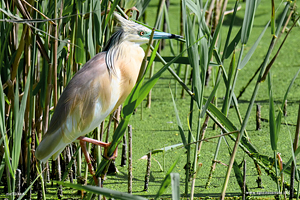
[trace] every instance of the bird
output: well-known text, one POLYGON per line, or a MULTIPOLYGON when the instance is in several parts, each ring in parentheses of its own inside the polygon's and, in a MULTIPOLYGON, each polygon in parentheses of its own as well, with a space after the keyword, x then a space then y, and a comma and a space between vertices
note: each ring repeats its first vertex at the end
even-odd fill
MULTIPOLYGON (((92 175, 97 183, 86 147, 86 141, 104 147, 105 151, 111 143, 106 143, 90 138, 84 136, 94 130, 110 114, 122 104, 130 93, 137 81, 142 61, 145 55, 144 51, 140 45, 148 43, 152 30, 142 25, 126 19, 122 17, 118 14, 114 13, 115 18, 119 21, 120 25, 108 41, 103 50, 88 61, 83 66, 73 77, 69 82, 58 101, 50 122, 49 127, 38 147, 35 149, 35 158, 44 163, 51 157, 55 160, 66 146, 79 139, 79 142, 89 167, 89 170, 92 175)), ((168 33, 155 31, 152 39, 162 39, 181 38, 181 36, 168 33)), ((115 159, 115 154, 108 159, 115 159)))

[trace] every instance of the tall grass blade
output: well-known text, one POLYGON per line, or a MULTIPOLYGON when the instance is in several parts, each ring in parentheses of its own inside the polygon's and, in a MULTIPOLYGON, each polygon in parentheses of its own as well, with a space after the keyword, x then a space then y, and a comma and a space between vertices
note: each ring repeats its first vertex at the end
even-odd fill
POLYGON ((162 148, 156 149, 149 151, 146 155, 142 156, 142 158, 145 157, 151 152, 151 155, 154 155, 160 153, 165 153, 165 152, 179 148, 181 148, 183 145, 183 143, 180 143, 176 144, 168 146, 162 148))
POLYGON ((236 46, 239 42, 241 39, 241 30, 243 29, 240 29, 238 33, 237 33, 235 37, 228 46, 226 50, 226 53, 225 51, 223 55, 224 59, 230 58, 229 57, 234 50, 236 46))
MULTIPOLYGON (((240 168, 237 162, 235 160, 233 166, 233 167, 235 174, 236 179, 241 190, 242 193, 243 191, 244 184, 243 181, 243 176, 240 168)), ((246 192, 248 191, 247 186, 246 184, 246 192)))
POLYGON ((232 86, 232 81, 234 77, 234 73, 236 70, 236 65, 235 52, 234 50, 232 57, 229 69, 227 81, 226 86, 226 90, 224 102, 222 108, 222 112, 227 116, 230 105, 229 106, 230 98, 230 93, 232 86))
POLYGON ((73 188, 78 190, 82 190, 86 191, 90 193, 96 194, 100 194, 109 198, 119 199, 124 200, 147 200, 146 198, 134 195, 132 195, 127 193, 121 192, 114 190, 106 188, 102 188, 97 186, 85 185, 75 184, 67 183, 60 181, 53 181, 56 183, 63 186, 73 188))
MULTIPOLYGON (((4 153, 1 159, 2 160, 0 166, 0 181, 2 179, 3 173, 5 169, 5 155, 4 153)), ((3 141, 0 141, 0 145, 2 142, 3 141)))
POLYGON ((268 76, 268 81, 269 99, 269 119, 270 137, 271 147, 273 151, 276 151, 277 149, 278 134, 276 130, 277 125, 276 124, 275 113, 274 102, 272 92, 272 86, 270 74, 268 76))
MULTIPOLYGON (((187 7, 183 7, 184 9, 188 8, 190 10, 194 13, 197 14, 195 13, 199 14, 197 8, 198 7, 195 2, 194 2, 191 0, 183 0, 186 2, 184 2, 186 6, 187 7)), ((182 16, 188 16, 186 15, 182 14, 184 15, 182 16)))
POLYGON ((139 17, 141 17, 144 13, 149 4, 151 0, 141 0, 137 2, 136 7, 139 11, 140 12, 139 17))
POLYGON ((271 14, 271 34, 274 35, 275 35, 275 4, 274 0, 271 0, 271 11, 272 9, 271 14))
POLYGON ((84 42, 85 40, 83 31, 84 25, 83 21, 84 19, 80 16, 78 16, 78 22, 77 29, 76 33, 77 33, 76 39, 75 54, 75 59, 76 63, 83 64, 86 62, 86 56, 84 42))
MULTIPOLYGON (((289 162, 283 163, 283 167, 280 173, 280 176, 282 173, 291 174, 291 164, 292 162, 296 163, 296 158, 300 152, 300 148, 297 148, 295 152, 294 151, 292 147, 291 153, 292 155, 288 161, 289 162)), ((291 141, 291 146, 293 146, 293 144, 291 141)), ((297 170, 298 175, 299 174, 299 170, 297 170)))
POLYGON ((248 63, 254 52, 255 52, 258 45, 264 34, 268 27, 270 23, 271 22, 268 22, 264 29, 255 42, 251 48, 241 62, 239 66, 239 69, 241 69, 248 63))
POLYGON ((2 143, 2 139, 3 141, 4 143, 5 141, 3 140, 6 137, 4 135, 6 131, 5 120, 5 95, 2 85, 2 81, 0 77, 0 131, 2 135, 1 138, 1 143, 2 143))
MULTIPOLYGON (((201 96, 195 99, 199 101, 200 102, 196 102, 201 106, 202 106, 203 97, 205 86, 206 75, 208 67, 209 62, 208 57, 209 59, 208 50, 208 41, 204 36, 202 33, 202 31, 200 31, 199 34, 199 38, 203 38, 202 37, 204 38, 200 40, 200 63, 201 71, 199 72, 200 74, 200 78, 199 83, 198 83, 195 85, 199 91, 199 95, 201 96), (201 88, 200 86, 201 84, 201 88)), ((197 77, 196 73, 195 76, 197 77)), ((193 55, 194 57, 196 56, 194 55, 193 55)))
MULTIPOLYGON (((220 124, 222 124, 225 129, 225 132, 231 132, 236 131, 238 130, 232 122, 214 105, 215 104, 209 103, 208 109, 210 112, 210 114, 214 115, 216 117, 215 119, 219 120, 220 124)), ((204 103, 206 103, 206 99, 204 99, 204 103)))
MULTIPOLYGON (((167 25, 167 29, 168 31, 166 32, 172 33, 171 27, 170 24, 171 26, 169 19, 168 13, 167 6, 164 6, 164 12, 165 20, 167 25)), ((174 55, 175 55, 174 45, 173 44, 173 40, 168 40, 168 41, 170 45, 170 50, 173 56, 174 55)))
MULTIPOLYGON (((178 58, 175 62, 174 60, 174 63, 183 64, 190 64, 189 58, 187 57, 182 57, 178 58)), ((167 62, 169 62, 177 56, 162 56, 160 59, 159 57, 155 57, 154 61, 161 61, 161 58, 166 61, 167 62)), ((215 67, 219 67, 221 65, 221 61, 220 63, 218 62, 211 61, 209 64, 209 66, 215 67)), ((148 58, 147 58, 148 60, 150 59, 148 58)), ((214 50, 213 52, 215 52, 214 50)), ((215 53, 214 54, 215 56, 215 53)), ((199 62, 200 64, 200 61, 199 62)))
MULTIPOLYGON (((10 153, 8 144, 8 140, 6 132, 5 119, 5 95, 3 90, 1 78, 0 79, 0 125, 1 139, 2 139, 0 144, 2 144, 2 140, 3 142, 4 149, 4 153, 3 157, 5 158, 5 165, 6 163, 7 167, 9 170, 10 171, 6 173, 10 173, 13 178, 15 175, 14 170, 13 170, 10 158, 10 153)), ((0 180, 2 176, 1 174, 0 178, 0 180)), ((3 159, 2 161, 4 161, 3 159)))
POLYGON ((177 125, 179 130, 179 132, 181 136, 182 141, 185 148, 187 148, 187 146, 186 137, 185 137, 182 125, 179 115, 176 105, 173 94, 172 95, 172 91, 170 87, 170 91, 172 98, 172 100, 173 104, 176 117, 177 121, 177 125))
POLYGON ((241 34, 241 28, 238 32, 238 40, 236 42, 232 43, 231 44, 231 50, 230 50, 228 45, 232 31, 233 26, 234 28, 234 23, 236 15, 239 2, 239 0, 236 0, 234 8, 234 12, 233 12, 230 25, 228 31, 226 39, 224 46, 223 54, 222 56, 222 60, 227 59, 233 51, 235 48, 236 44, 238 44, 240 40, 241 34), (231 51, 228 51, 229 50, 231 51))
MULTIPOLYGON (((277 130, 279 133, 280 129, 281 119, 282 117, 284 105, 285 101, 287 98, 289 92, 292 87, 292 86, 294 83, 300 71, 300 69, 299 69, 293 78, 289 86, 286 91, 285 95, 284 96, 282 104, 281 109, 278 114, 276 120, 277 126, 277 130)), ((293 160, 295 161, 295 157, 297 156, 300 151, 300 148, 297 148, 295 152, 293 151, 292 150, 293 155, 292 156, 283 168, 281 172, 281 173, 286 170, 286 168, 290 165, 293 160)))
POLYGON ((166 174, 164 179, 162 183, 161 184, 160 188, 156 195, 154 199, 158 199, 165 191, 167 187, 171 184, 171 175, 170 175, 177 163, 179 159, 179 157, 171 166, 166 174))
POLYGON ((253 24, 255 13, 257 5, 257 0, 252 0, 250 1, 246 1, 246 6, 245 11, 244 18, 242 26, 241 35, 241 42, 242 44, 246 44, 249 38, 253 24))
POLYGON ((101 19, 102 21, 101 14, 101 6, 100 1, 94 0, 93 1, 93 8, 94 12, 93 13, 93 17, 94 21, 93 22, 94 29, 96 44, 101 46, 102 44, 102 26, 101 19))
POLYGON ((286 1, 288 2, 285 2, 285 7, 283 11, 280 19, 278 19, 279 21, 278 25, 276 29, 275 35, 276 37, 278 36, 284 21, 286 19, 285 15, 286 16, 288 11, 290 7, 290 1, 286 1))
POLYGON ((111 16, 115 10, 120 1, 121 0, 114 0, 113 3, 110 8, 109 12, 105 21, 105 23, 104 27, 107 27, 107 25, 109 21, 111 16))
MULTIPOLYGON (((199 57, 197 48, 197 45, 195 44, 194 27, 189 16, 187 16, 186 26, 185 31, 186 37, 186 41, 187 41, 186 45, 189 46, 191 45, 191 47, 192 48, 188 49, 188 55, 190 62, 191 66, 193 69, 193 76, 192 80, 193 84, 192 85, 196 103, 198 107, 198 109, 201 109, 201 102, 202 102, 201 98, 201 94, 202 84, 200 76, 201 72, 200 71, 199 59, 201 59, 201 54, 200 57, 199 57)), ((200 62, 205 62, 202 60, 200 60, 200 62)))
MULTIPOLYGON (((16 113, 15 114, 15 124, 16 122, 14 129, 14 138, 12 154, 12 167, 14 171, 16 170, 19 162, 19 158, 21 150, 21 142, 23 130, 23 123, 26 105, 28 93, 30 82, 30 76, 29 76, 26 83, 25 87, 24 92, 21 103, 20 108, 19 107, 19 96, 17 91, 15 94, 15 104, 17 103, 17 105, 14 105, 16 113)), ((29 69, 29 75, 31 70, 32 69, 29 69)), ((16 88, 18 88, 17 85, 16 88)))
POLYGON ((222 22, 224 17, 223 13, 219 20, 216 28, 214 32, 213 38, 210 44, 209 50, 208 53, 208 60, 211 60, 213 54, 213 50, 216 48, 215 45, 217 40, 219 36, 220 31, 222 26, 222 22))
POLYGON ((164 9, 163 9, 165 6, 165 0, 160 0, 162 1, 159 1, 157 12, 157 15, 156 16, 154 28, 156 29, 160 29, 160 28, 162 21, 163 17, 163 13, 164 9))
MULTIPOLYGON (((93 11, 92 4, 93 0, 90 0, 89 7, 89 12, 90 12, 89 14, 87 33, 86 32, 87 36, 87 44, 89 45, 87 45, 89 53, 90 58, 93 58, 94 57, 96 53, 95 51, 95 47, 93 39, 93 33, 94 35, 93 26, 93 11)), ((98 32, 97 30, 96 32, 98 32)))
POLYGON ((200 114, 200 118, 203 118, 209 106, 209 105, 212 101, 216 94, 220 81, 218 81, 215 85, 212 92, 211 93, 207 100, 204 101, 206 101, 203 107, 202 106, 202 110, 200 114))

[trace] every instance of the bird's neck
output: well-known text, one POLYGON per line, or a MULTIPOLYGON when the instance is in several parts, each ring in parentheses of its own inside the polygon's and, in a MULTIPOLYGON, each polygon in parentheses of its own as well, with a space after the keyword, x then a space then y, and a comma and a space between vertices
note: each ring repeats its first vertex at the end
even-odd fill
POLYGON ((132 42, 128 41, 119 41, 119 42, 114 44, 107 50, 106 59, 106 63, 109 70, 111 72, 115 74, 115 69, 116 61, 121 58, 124 58, 137 57, 135 56, 142 57, 140 56, 144 57, 144 52, 139 43, 132 42))
POLYGON ((117 102, 116 107, 120 105, 123 101, 124 102, 127 97, 130 93, 136 82, 140 71, 141 65, 143 59, 145 54, 143 50, 139 45, 132 42, 127 41, 123 41, 117 48, 116 55, 117 53, 118 57, 116 57, 115 64, 115 70, 117 77, 113 77, 117 83, 118 82, 120 90, 118 104, 117 102))

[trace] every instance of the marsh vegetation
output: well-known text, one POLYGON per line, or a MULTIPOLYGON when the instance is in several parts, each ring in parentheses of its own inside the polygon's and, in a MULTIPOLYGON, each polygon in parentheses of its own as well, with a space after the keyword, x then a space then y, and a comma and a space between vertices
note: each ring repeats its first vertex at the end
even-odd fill
POLYGON ((280 198, 298 197, 299 185, 298 154, 297 150, 300 124, 299 99, 299 20, 296 1, 221 0, 199 1, 186 0, 132 1, 126 0, 104 1, 95 0, 77 1, 66 0, 24 1, 4 1, 0 1, 0 74, 0 189, 1 197, 9 199, 22 198, 52 199, 57 198, 92 198, 95 194, 120 199, 165 198, 180 199, 180 197, 195 198, 236 196, 254 198, 265 196, 280 198), (89 134, 90 137, 106 139, 112 143, 109 152, 113 152, 119 145, 119 155, 114 163, 119 172, 113 175, 107 175, 108 166, 111 162, 102 158, 101 148, 89 147, 98 176, 104 180, 103 188, 93 185, 77 143, 70 145, 55 162, 50 160, 44 165, 35 159, 34 152, 47 128, 57 101, 71 78, 88 60, 101 51, 113 32, 113 28, 117 23, 113 17, 113 12, 118 12, 122 15, 159 30, 184 36, 184 38, 172 41, 155 41, 147 54, 148 58, 147 69, 125 102, 119 116, 107 118, 101 126, 89 134), (123 135, 128 144, 128 125, 132 126, 132 184, 130 189, 132 194, 128 194, 128 155, 126 165, 120 168, 123 135), (149 181, 147 191, 144 191, 147 160, 151 153, 151 166, 147 177, 149 181))

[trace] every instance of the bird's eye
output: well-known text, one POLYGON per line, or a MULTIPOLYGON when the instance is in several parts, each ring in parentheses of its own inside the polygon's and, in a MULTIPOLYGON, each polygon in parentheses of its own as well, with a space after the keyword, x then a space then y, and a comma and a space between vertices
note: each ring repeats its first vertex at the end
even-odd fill
POLYGON ((141 36, 145 35, 144 34, 144 31, 140 31, 139 34, 141 36))

